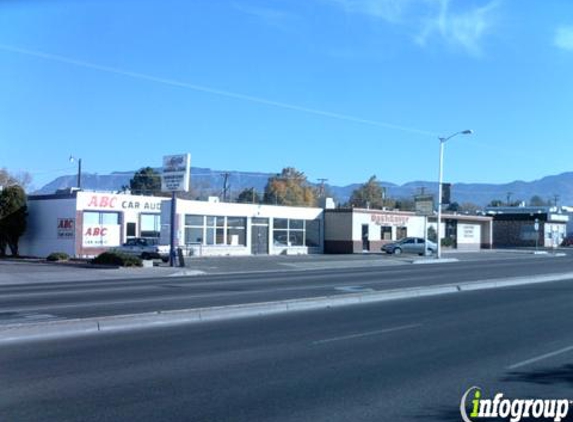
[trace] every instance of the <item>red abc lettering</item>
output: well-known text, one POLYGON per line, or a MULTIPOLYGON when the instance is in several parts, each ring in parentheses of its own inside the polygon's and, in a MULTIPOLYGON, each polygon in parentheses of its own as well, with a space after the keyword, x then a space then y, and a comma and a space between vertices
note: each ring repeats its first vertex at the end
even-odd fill
POLYGON ((92 196, 88 204, 88 207, 97 207, 98 205, 98 200, 96 195, 92 196))

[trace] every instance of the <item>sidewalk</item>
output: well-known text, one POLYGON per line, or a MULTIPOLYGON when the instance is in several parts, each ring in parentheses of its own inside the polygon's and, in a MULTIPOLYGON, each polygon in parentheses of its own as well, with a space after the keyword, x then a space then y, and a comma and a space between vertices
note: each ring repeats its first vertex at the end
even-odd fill
MULTIPOLYGON (((65 265, 48 263, 37 261, 0 260, 0 285, 63 282, 88 281, 108 279, 137 278, 145 278, 164 277, 180 273, 182 269, 176 268, 163 267, 145 268, 101 268, 77 265, 65 265)), ((189 275, 193 275, 191 271, 189 275)))

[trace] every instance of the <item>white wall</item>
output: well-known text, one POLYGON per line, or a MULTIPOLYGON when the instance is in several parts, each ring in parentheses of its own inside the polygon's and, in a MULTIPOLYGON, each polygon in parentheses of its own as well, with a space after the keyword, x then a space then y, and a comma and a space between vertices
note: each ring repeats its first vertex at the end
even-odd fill
POLYGON ((53 252, 64 252, 72 256, 75 254, 75 229, 73 236, 69 236, 69 232, 61 230, 58 237, 58 223, 59 219, 72 219, 75 227, 76 212, 75 198, 67 199, 40 199, 28 201, 28 210, 27 229, 19 244, 21 255, 43 257, 45 257, 53 252))
POLYGON ((481 247, 481 224, 459 223, 457 225, 457 248, 460 250, 479 250, 481 247))
POLYGON ((397 240, 397 229, 404 226, 407 230, 407 236, 412 237, 424 237, 424 218, 411 214, 382 211, 355 211, 353 217, 352 240, 357 241, 362 240, 362 225, 369 225, 369 241, 381 241, 381 226, 392 227, 392 240, 397 240))

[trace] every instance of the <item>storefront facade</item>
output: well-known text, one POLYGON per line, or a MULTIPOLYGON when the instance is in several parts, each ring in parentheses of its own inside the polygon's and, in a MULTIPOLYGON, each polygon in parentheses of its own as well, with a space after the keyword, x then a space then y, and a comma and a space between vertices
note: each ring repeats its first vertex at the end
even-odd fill
MULTIPOLYGON (((176 208, 175 234, 176 246, 184 250, 185 255, 202 256, 220 256, 296 254, 323 253, 323 208, 275 206, 270 205, 223 203, 216 201, 204 202, 177 199, 176 208)), ((167 223, 162 225, 161 236, 161 243, 170 244, 170 225, 171 205, 169 201, 162 208, 162 220, 167 223)))
MULTIPOLYGON (((325 234, 324 249, 325 253, 338 253, 342 254, 370 252, 380 252, 383 244, 392 242, 407 237, 415 237, 424 238, 424 232, 437 229, 436 218, 419 216, 412 212, 406 212, 349 208, 347 209, 335 209, 325 210, 325 234)), ((483 248, 491 248, 492 219, 489 217, 471 216, 452 214, 443 214, 440 233, 442 239, 450 239, 449 246, 461 250, 479 250, 483 248)))
POLYGON ((495 247, 558 247, 567 234, 567 227, 569 220, 569 214, 560 208, 556 207, 546 207, 491 207, 487 209, 487 213, 492 216, 494 221, 493 242, 495 247))
POLYGON ((44 257, 53 252, 63 252, 75 257, 92 257, 110 248, 119 246, 129 238, 140 237, 159 239, 161 228, 161 207, 166 198, 158 197, 92 192, 75 191, 65 195, 41 195, 28 197, 28 227, 20 242, 20 251, 21 255, 44 257))

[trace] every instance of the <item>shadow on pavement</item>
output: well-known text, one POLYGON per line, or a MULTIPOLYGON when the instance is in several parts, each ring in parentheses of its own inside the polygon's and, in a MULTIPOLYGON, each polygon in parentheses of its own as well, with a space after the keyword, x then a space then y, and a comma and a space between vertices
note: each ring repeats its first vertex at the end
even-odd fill
POLYGON ((573 364, 569 364, 551 369, 546 369, 526 372, 520 371, 512 372, 501 381, 505 382, 509 382, 532 383, 542 385, 567 384, 565 385, 570 388, 573 387, 573 364))

